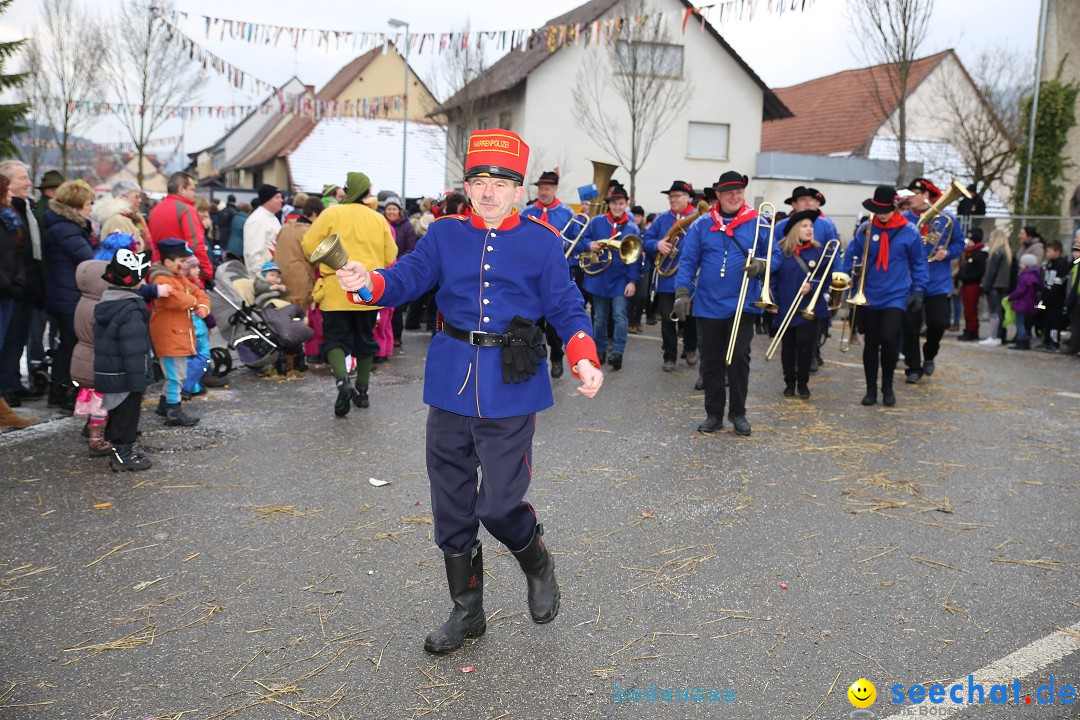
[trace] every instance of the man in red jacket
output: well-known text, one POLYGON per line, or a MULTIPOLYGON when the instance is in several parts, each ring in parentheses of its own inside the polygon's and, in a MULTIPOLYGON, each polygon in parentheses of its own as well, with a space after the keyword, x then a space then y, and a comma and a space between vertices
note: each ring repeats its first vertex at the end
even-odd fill
POLYGON ((169 177, 167 183, 168 195, 151 210, 148 223, 152 240, 152 258, 155 263, 161 262, 158 241, 170 238, 185 240, 199 262, 202 273, 202 282, 207 290, 212 289, 213 268, 207 251, 204 228, 194 206, 196 194, 194 177, 184 172, 176 172, 169 177))

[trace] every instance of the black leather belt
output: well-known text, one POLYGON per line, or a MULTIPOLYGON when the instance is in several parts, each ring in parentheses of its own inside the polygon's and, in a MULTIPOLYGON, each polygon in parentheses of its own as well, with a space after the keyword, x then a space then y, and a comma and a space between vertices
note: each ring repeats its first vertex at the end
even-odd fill
POLYGON ((482 331, 465 331, 455 327, 443 319, 442 331, 449 336, 457 340, 479 347, 502 347, 508 345, 508 336, 504 334, 486 333, 482 331))

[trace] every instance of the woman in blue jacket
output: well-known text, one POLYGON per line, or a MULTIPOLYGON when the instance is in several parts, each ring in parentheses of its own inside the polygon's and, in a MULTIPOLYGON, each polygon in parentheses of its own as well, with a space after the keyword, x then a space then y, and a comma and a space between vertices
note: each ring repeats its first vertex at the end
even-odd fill
POLYGON ((75 393, 70 374, 71 355, 77 342, 74 321, 74 313, 81 296, 76 280, 76 268, 81 262, 92 259, 94 254, 91 243, 89 214, 96 195, 84 182, 68 181, 59 186, 43 218, 44 228, 42 242, 46 267, 44 307, 59 335, 59 345, 55 353, 51 374, 52 383, 47 405, 70 411, 74 409, 75 393))
POLYGON ((880 365, 882 402, 889 408, 897 403, 893 389, 893 377, 899 354, 899 338, 905 311, 915 313, 921 310, 928 277, 927 264, 919 231, 896 210, 896 189, 890 186, 877 186, 873 197, 863 202, 863 207, 872 213, 870 221, 861 225, 845 250, 842 269, 850 275, 854 264, 858 261, 866 275, 864 291, 868 303, 858 308, 865 336, 863 363, 867 389, 861 404, 871 406, 877 404, 877 378, 880 365))
MULTIPOLYGON (((780 310, 772 318, 773 327, 778 328, 791 303, 799 302, 799 310, 805 310, 808 297, 815 291, 817 280, 812 284, 806 281, 807 275, 815 269, 822 260, 823 248, 815 238, 814 221, 821 215, 819 210, 805 210, 789 215, 782 228, 784 238, 780 245, 782 259, 779 267, 771 276, 772 297, 780 310)), ((784 397, 794 397, 797 391, 800 398, 806 399, 810 397, 808 386, 811 362, 817 342, 820 321, 829 317, 826 294, 821 293, 814 309, 815 320, 806 320, 796 311, 781 341, 781 357, 785 386, 784 397)))

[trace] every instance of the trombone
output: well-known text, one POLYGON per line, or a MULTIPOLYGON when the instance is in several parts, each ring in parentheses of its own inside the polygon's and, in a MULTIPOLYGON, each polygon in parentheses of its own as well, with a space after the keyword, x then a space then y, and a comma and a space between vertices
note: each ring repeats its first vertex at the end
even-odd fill
POLYGON ((758 213, 753 242, 748 252, 744 268, 743 276, 739 293, 725 361, 727 365, 731 364, 740 325, 750 277, 747 271, 755 258, 758 241, 763 228, 768 227, 768 244, 765 274, 761 298, 752 304, 756 307, 768 310, 775 309, 776 305, 772 301, 769 285, 770 279, 770 269, 775 233, 775 207, 772 203, 764 202, 758 207, 758 213))
POLYGON ((584 234, 588 226, 591 217, 585 212, 578 212, 573 215, 560 232, 561 237, 568 246, 565 252, 565 259, 569 258, 578 242, 584 234), (568 232, 573 235, 567 235, 568 232))
POLYGON ((812 321, 816 318, 814 311, 821 296, 821 292, 839 250, 839 239, 834 239, 827 242, 818 261, 808 270, 802 284, 817 282, 817 287, 803 310, 798 309, 803 296, 799 293, 796 294, 765 354, 766 360, 770 360, 781 343, 782 339, 797 311, 802 318, 812 321))
POLYGON ((853 262, 852 271, 853 275, 858 272, 859 277, 855 295, 845 299, 849 306, 848 316, 843 321, 839 343, 839 350, 844 353, 849 352, 851 337, 855 331, 854 321, 857 307, 869 304, 864 291, 868 267, 867 259, 873 220, 867 220, 867 228, 862 255, 858 262, 853 262))

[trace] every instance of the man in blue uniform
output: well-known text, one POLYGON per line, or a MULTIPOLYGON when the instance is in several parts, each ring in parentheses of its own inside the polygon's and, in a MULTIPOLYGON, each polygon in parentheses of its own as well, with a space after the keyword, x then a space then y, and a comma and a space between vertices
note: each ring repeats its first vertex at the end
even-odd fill
MULTIPOLYGON (((529 205, 523 210, 522 215, 536 218, 560 231, 566 228, 567 224, 574 215, 574 211, 556 197, 559 180, 557 167, 556 171, 543 171, 538 181, 534 184, 537 188, 537 200, 529 205)), ((560 378, 564 371, 562 342, 551 324, 544 319, 541 323, 548 343, 550 355, 550 373, 552 378, 560 378)), ((577 256, 580 252, 581 242, 575 246, 571 255, 573 264, 577 264, 577 256)))
POLYGON ((572 373, 583 381, 578 392, 593 398, 603 379, 580 293, 569 278, 558 231, 535 219, 521 217, 513 208, 521 200, 529 150, 520 137, 505 129, 485 129, 470 135, 465 167, 465 187, 475 213, 470 216, 447 216, 432 223, 414 251, 390 268, 368 273, 361 263, 352 261, 336 274, 353 302, 363 303, 356 291, 367 286, 373 298, 367 303, 392 306, 438 285, 436 297, 445 324, 429 345, 423 400, 430 406, 426 432, 426 450, 437 545, 442 548, 453 609, 446 623, 426 637, 425 650, 435 653, 450 652, 486 630, 482 598, 483 573, 481 547, 477 540, 479 523, 512 551, 527 576, 529 612, 536 623, 550 622, 558 613, 560 596, 551 559, 533 508, 524 499, 532 474, 532 441, 536 413, 554 404, 544 367, 543 333, 532 323, 545 316, 564 339, 572 373))
MULTIPOLYGON (((730 392, 729 418, 737 435, 750 435, 751 427, 746 417, 745 405, 748 389, 750 362, 750 345, 754 332, 754 320, 764 312, 752 304, 760 298, 770 237, 764 223, 758 232, 758 212, 743 201, 748 177, 729 170, 714 185, 718 202, 709 214, 694 221, 681 244, 679 268, 676 277, 674 313, 680 321, 688 317, 695 277, 698 287, 693 298, 693 312, 701 332, 700 350, 704 381, 706 420, 697 427, 700 432, 711 433, 721 429, 725 406, 725 374, 730 392), (741 315, 731 365, 726 364, 726 354, 736 317, 741 315), (746 275, 748 279, 743 307, 737 307, 741 286, 746 275)), ((771 268, 776 270, 782 259, 774 236, 771 268)))
MULTIPOLYGON (((654 280, 653 290, 656 294, 657 310, 660 316, 663 360, 663 371, 668 372, 675 370, 678 354, 678 337, 680 324, 683 337, 684 356, 688 365, 695 366, 698 361, 696 324, 692 315, 688 315, 685 321, 678 324, 671 317, 675 296, 675 274, 664 277, 657 274, 654 280)), ((694 191, 690 183, 676 179, 668 191, 662 191, 668 195, 669 210, 657 216, 643 236, 643 250, 647 257, 647 265, 652 267, 658 255, 667 258, 677 246, 674 241, 665 238, 676 222, 693 214, 695 209, 688 203, 694 191)))
MULTIPOLYGON (((919 312, 909 312, 905 315, 903 351, 905 359, 907 383, 916 384, 923 375, 933 375, 941 340, 949 325, 949 306, 953 285, 952 261, 960 257, 965 249, 964 234, 957 217, 948 212, 943 212, 922 227, 925 256, 928 260, 928 278, 923 307, 919 312), (920 338, 924 314, 926 323, 926 341, 920 350, 920 338), (938 237, 947 231, 947 237, 942 237, 935 252, 934 246, 938 237)), ((927 178, 915 178, 907 188, 912 192, 904 218, 916 225, 920 217, 943 193, 927 178)))
MULTIPOLYGON (((603 271, 585 275, 584 288, 591 296, 593 316, 593 329, 601 363, 609 361, 613 370, 621 370, 628 333, 628 300, 634 296, 640 272, 640 263, 623 264, 616 249, 611 249, 612 260, 603 271), (614 327, 610 357, 607 353, 609 309, 611 311, 614 327)), ((640 235, 640 231, 627 213, 628 197, 626 189, 622 185, 612 184, 606 197, 608 211, 591 220, 581 242, 589 242, 589 250, 597 252, 604 248, 599 241, 640 235)))
POLYGON ((877 381, 879 365, 881 372, 881 390, 883 404, 890 407, 896 404, 893 386, 893 378, 899 352, 898 344, 904 313, 921 312, 927 280, 927 264, 921 240, 915 227, 896 210, 896 190, 890 186, 877 186, 873 197, 864 201, 863 206, 872 213, 870 220, 860 226, 845 250, 841 269, 850 275, 857 261, 866 275, 864 289, 868 303, 857 308, 865 335, 863 362, 867 391, 862 401, 862 405, 869 406, 877 404, 877 381))

